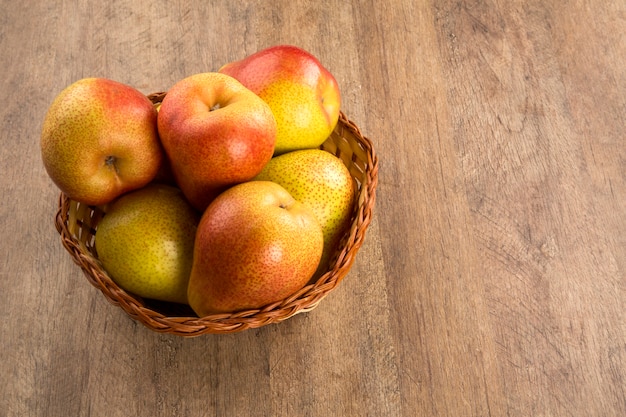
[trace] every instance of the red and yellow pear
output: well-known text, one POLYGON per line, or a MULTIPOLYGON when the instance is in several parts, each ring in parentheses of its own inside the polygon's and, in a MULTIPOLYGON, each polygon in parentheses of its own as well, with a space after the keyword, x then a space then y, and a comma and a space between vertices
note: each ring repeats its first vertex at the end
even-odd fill
POLYGON ((200 221, 195 241, 193 263, 188 290, 189 305, 201 317, 209 314, 232 312, 248 309, 256 309, 283 299, 300 290, 309 280, 317 268, 323 249, 323 236, 320 225, 312 212, 305 206, 297 201, 280 185, 267 181, 249 181, 232 187, 220 194, 207 208, 200 221))
POLYGON ((268 105, 255 94, 232 77, 217 73, 199 73, 180 80, 168 91, 161 104, 158 115, 158 131, 165 150, 176 182, 192 205, 202 212, 216 196, 230 186, 250 180, 263 168, 273 155, 276 136, 276 123, 268 105))
POLYGON ((335 78, 312 54, 300 48, 289 45, 278 45, 257 52, 241 60, 224 65, 218 72, 234 77, 264 100, 272 110, 277 124, 277 133, 275 149, 276 155, 299 149, 317 148, 326 140, 337 124, 340 110, 340 91, 335 78))
POLYGON ((67 195, 74 200, 93 205, 103 205, 129 191, 143 187, 155 177, 163 162, 163 153, 157 133, 157 113, 151 101, 135 88, 118 82, 102 78, 85 78, 73 83, 60 92, 53 101, 44 119, 40 143, 43 163, 47 172, 55 184, 67 195))
POLYGON ((321 149, 310 149, 290 152, 273 158, 255 178, 255 180, 272 181, 284 187, 294 198, 309 208, 314 213, 322 228, 324 239, 324 249, 318 272, 323 272, 327 270, 332 257, 340 242, 349 227, 353 210, 355 195, 355 184, 349 171, 342 161, 334 155, 321 149))

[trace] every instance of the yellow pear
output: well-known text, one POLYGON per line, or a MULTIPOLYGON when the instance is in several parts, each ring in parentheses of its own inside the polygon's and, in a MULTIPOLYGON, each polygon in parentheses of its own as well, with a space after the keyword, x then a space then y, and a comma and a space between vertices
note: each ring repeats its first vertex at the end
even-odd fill
POLYGON ((353 210, 355 194, 355 185, 351 175, 347 168, 340 159, 330 153, 320 149, 309 149, 295 151, 274 157, 254 179, 259 180, 265 180, 275 182, 282 186, 298 201, 309 207, 315 215, 322 228, 324 239, 324 250, 316 275, 328 269, 328 264, 341 239, 349 227, 353 210))
POLYGON ((110 277, 125 290, 145 298, 187 304, 187 289, 192 264, 194 240, 200 216, 187 201, 179 189, 168 185, 154 183, 144 188, 128 193, 116 200, 108 206, 106 214, 99 224, 95 236, 95 244, 99 259, 110 277))

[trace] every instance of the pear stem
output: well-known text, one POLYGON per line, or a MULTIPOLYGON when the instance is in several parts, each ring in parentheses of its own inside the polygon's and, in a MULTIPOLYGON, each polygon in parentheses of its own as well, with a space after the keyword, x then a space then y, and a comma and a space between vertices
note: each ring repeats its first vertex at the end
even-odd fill
POLYGON ((119 174, 119 170, 116 164, 117 158, 114 156, 110 155, 105 158, 105 165, 110 168, 112 168, 116 171, 115 172, 119 174))

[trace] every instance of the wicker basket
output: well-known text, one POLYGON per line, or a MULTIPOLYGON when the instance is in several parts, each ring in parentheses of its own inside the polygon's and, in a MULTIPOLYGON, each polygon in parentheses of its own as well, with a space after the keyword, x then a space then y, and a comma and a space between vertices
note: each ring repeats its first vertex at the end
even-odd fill
MULTIPOLYGON (((334 256, 328 271, 322 275, 313 283, 306 286, 290 297, 260 309, 248 310, 230 314, 216 314, 198 318, 188 306, 143 299, 121 289, 107 274, 98 260, 94 245, 94 236, 99 222, 104 214, 98 207, 85 205, 71 200, 61 192, 56 217, 56 226, 64 246, 84 272, 89 282, 100 290, 111 303, 120 307, 132 318, 154 331, 188 337, 209 333, 232 333, 282 321, 298 313, 310 311, 337 286, 351 268, 371 220, 377 183, 378 161, 370 140, 362 135, 358 127, 341 113, 337 127, 321 148, 339 157, 349 170, 357 185, 357 198, 351 226, 334 256)), ((161 101, 166 93, 156 93, 148 96, 156 106, 161 101)))

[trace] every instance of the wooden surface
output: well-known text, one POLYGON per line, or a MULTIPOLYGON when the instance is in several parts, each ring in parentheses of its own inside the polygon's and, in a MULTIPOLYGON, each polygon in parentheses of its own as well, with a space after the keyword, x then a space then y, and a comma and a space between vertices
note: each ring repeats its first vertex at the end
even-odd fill
POLYGON ((332 1, 60 1, 0 1, 0 82, 3 98, 0 114, 1 207, 0 352, 0 416, 626 416, 626 3, 622 1, 332 1), (163 90, 189 74, 216 70, 223 64, 280 42, 296 44, 314 53, 337 78, 343 93, 342 109, 373 141, 381 161, 376 215, 348 278, 314 310, 279 324, 232 335, 188 339, 157 334, 135 323, 90 285, 62 247, 53 223, 58 194, 41 165, 38 136, 47 107, 62 88, 83 77, 102 76, 130 84, 147 93, 163 90))

